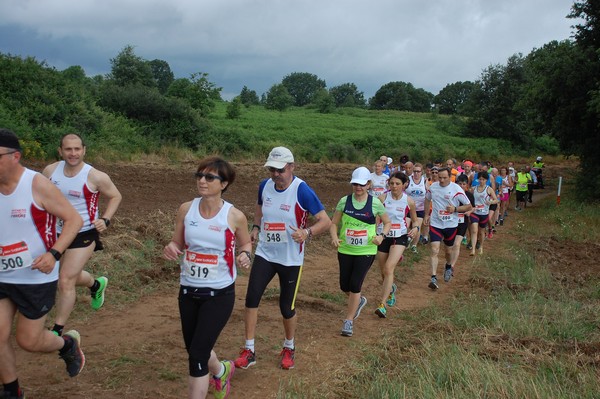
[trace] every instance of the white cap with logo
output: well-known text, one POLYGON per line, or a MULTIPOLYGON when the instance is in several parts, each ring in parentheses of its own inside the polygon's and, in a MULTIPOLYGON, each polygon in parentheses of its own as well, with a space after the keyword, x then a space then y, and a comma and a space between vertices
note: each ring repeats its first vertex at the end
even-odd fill
POLYGON ((366 185, 369 181, 371 178, 371 173, 369 169, 363 166, 364 167, 359 167, 354 170, 352 174, 352 178, 350 183, 353 184, 355 183, 361 185, 366 185))
POLYGON ((271 151, 265 164, 264 167, 273 167, 279 169, 283 168, 289 163, 294 163, 294 158, 292 152, 288 148, 284 147, 274 147, 271 151))

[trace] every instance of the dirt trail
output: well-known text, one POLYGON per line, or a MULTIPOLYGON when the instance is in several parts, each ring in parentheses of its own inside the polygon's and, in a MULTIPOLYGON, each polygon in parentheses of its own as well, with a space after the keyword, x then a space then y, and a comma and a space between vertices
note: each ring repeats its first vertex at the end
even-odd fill
MULTIPOLYGON (((440 283, 440 289, 434 293, 427 287, 429 272, 427 250, 421 248, 422 255, 411 269, 401 263, 396 272, 399 289, 397 305, 388 311, 388 319, 380 319, 374 314, 381 285, 378 264, 374 264, 364 284, 363 291, 370 301, 355 324, 355 335, 350 338, 339 336, 345 305, 318 298, 323 294, 338 295, 338 266, 335 250, 328 245, 327 237, 321 235, 309 245, 297 304, 299 323, 297 332, 296 368, 287 372, 277 368, 283 337, 283 330, 276 296, 264 298, 260 306, 256 340, 257 364, 248 370, 237 370, 233 379, 231 398, 275 398, 281 384, 293 383, 321 387, 328 397, 344 397, 343 392, 331 391, 332 386, 340 386, 348 369, 355 367, 363 345, 379 342, 387 332, 403 328, 402 314, 446 300, 457 294, 471 289, 469 280, 477 257, 470 257, 463 249, 454 278, 450 283, 440 283)), ((17 351, 19 376, 29 398, 180 398, 186 395, 187 362, 180 331, 175 288, 162 289, 122 310, 111 303, 109 287, 106 306, 87 321, 71 319, 69 327, 80 330, 87 363, 81 375, 71 380, 65 376, 63 363, 54 357, 17 351)), ((124 199, 119 215, 131 218, 147 218, 149 212, 159 209, 172 215, 179 205, 195 195, 192 176, 194 165, 167 166, 156 164, 131 165, 99 165, 98 168, 109 173, 123 194, 124 199)), ((301 165, 296 172, 314 188, 328 211, 332 210, 340 197, 349 192, 348 179, 355 164, 301 165)), ((243 343, 243 312, 248 273, 242 271, 237 282, 237 297, 234 312, 215 348, 221 359, 234 359, 243 343)), ((227 198, 251 218, 253 214, 257 183, 267 175, 260 164, 237 164, 238 179, 227 193, 227 198)), ((499 236, 509 229, 516 215, 514 210, 504 226, 499 229, 499 236)), ((536 193, 538 199, 551 193, 547 189, 536 193)), ((486 242, 486 251, 491 252, 495 239, 486 242)), ((81 296, 78 306, 87 306, 86 299, 81 296)), ((279 286, 275 280, 270 287, 279 286)))

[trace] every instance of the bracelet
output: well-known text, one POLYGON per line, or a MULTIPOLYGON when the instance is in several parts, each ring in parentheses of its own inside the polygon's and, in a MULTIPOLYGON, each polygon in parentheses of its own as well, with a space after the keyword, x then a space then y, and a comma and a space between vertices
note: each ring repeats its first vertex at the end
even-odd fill
POLYGON ((252 256, 250 251, 241 251, 241 253, 243 253, 247 255, 251 263, 252 261, 252 256))
POLYGON ((253 224, 251 229, 257 228, 260 232, 261 230, 261 229, 260 225, 254 224, 253 224))
POLYGON ((307 234, 306 240, 309 240, 312 236, 312 231, 310 227, 304 230, 308 233, 307 234))

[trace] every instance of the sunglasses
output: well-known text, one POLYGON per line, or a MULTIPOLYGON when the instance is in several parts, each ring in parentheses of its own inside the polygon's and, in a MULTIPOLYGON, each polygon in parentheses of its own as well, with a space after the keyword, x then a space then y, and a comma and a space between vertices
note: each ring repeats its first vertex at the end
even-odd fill
POLYGON ((352 183, 352 187, 353 186, 357 187, 356 186, 364 187, 368 184, 364 184, 352 183))
POLYGON ((208 173, 197 172, 195 175, 198 180, 201 180, 203 177, 209 183, 214 181, 215 179, 221 181, 221 183, 224 179, 221 177, 220 176, 208 173))
POLYGON ((422 173, 422 170, 413 170, 413 173, 422 173))
POLYGON ((284 166, 284 168, 280 168, 268 167, 268 169, 271 173, 275 173, 276 172, 280 174, 283 174, 285 171, 286 170, 284 166))
POLYGON ((436 171, 432 171, 431 174, 438 174, 438 172, 436 171))
POLYGON ((11 151, 13 152, 9 152, 0 154, 0 158, 5 155, 15 154, 14 153, 18 151, 11 151))

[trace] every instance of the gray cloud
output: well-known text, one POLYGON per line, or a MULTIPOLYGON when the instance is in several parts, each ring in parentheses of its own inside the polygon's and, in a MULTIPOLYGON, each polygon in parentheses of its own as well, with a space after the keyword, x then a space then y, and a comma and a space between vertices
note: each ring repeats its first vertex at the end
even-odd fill
POLYGON ((210 80, 223 87, 224 97, 231 98, 245 85, 261 94, 291 72, 311 72, 325 80, 329 87, 352 81, 370 98, 381 85, 393 81, 406 81, 435 94, 448 83, 476 79, 489 64, 504 63, 510 55, 520 52, 526 54, 552 40, 564 40, 570 36, 572 21, 566 19, 573 1, 565 0, 440 0, 433 2, 398 0, 332 0, 328 1, 306 0, 172 0, 168 2, 160 0, 80 0, 76 2, 64 0, 5 0, 0 3, 0 52, 34 56, 59 69, 80 64, 90 76, 110 72, 110 61, 126 44, 136 45, 136 54, 146 59, 162 59, 168 62, 178 77, 187 77, 194 72, 208 72, 210 80))

